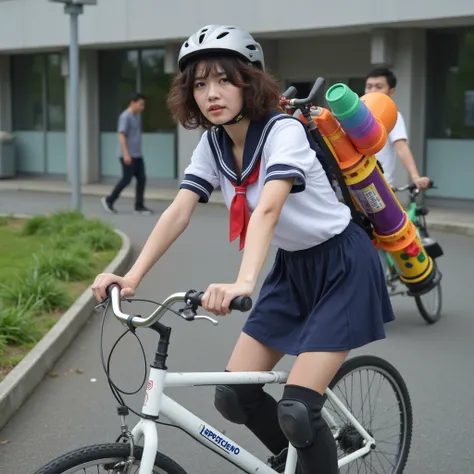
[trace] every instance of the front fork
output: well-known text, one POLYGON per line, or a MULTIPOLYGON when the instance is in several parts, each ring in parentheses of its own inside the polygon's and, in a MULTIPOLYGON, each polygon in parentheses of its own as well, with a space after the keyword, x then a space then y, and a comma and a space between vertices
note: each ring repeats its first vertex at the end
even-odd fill
POLYGON ((119 406, 117 409, 117 413, 121 419, 121 433, 115 442, 118 442, 123 439, 124 443, 128 442, 130 446, 130 453, 127 459, 116 464, 112 466, 103 466, 108 469, 109 474, 131 474, 131 470, 134 462, 135 462, 134 451, 135 445, 134 441, 134 437, 132 433, 128 428, 125 418, 129 413, 128 407, 123 406, 119 406))

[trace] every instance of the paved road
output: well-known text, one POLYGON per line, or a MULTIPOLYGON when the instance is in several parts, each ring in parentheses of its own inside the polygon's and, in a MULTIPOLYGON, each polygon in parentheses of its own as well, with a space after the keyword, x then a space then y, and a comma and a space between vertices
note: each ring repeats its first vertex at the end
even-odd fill
MULTIPOLYGON (((436 237, 442 242, 446 255, 439 264, 444 274, 444 317, 437 325, 427 326, 418 314, 413 301, 399 296, 393 300, 398 320, 387 327, 389 338, 357 352, 375 354, 388 359, 399 369, 408 384, 414 408, 414 432, 412 449, 405 473, 412 474, 474 473, 472 452, 473 420, 472 404, 474 389, 472 362, 474 358, 474 313, 472 305, 474 256, 474 239, 437 232, 436 237)), ((115 402, 105 383, 99 355, 100 316, 94 315, 55 369, 59 376, 45 379, 21 410, 0 433, 0 439, 10 443, 0 445, 0 474, 30 474, 48 460, 70 449, 93 443, 113 440, 119 432, 119 421, 115 413, 115 402), (83 369, 83 374, 72 373, 77 368, 83 369)), ((203 288, 213 281, 233 281, 240 258, 234 246, 227 243, 227 225, 225 209, 215 206, 200 206, 188 230, 163 259, 159 267, 153 270, 140 289, 140 296, 161 299, 173 292, 194 288, 203 288)), ((218 328, 203 322, 188 323, 175 319, 169 370, 221 370, 225 364, 244 320, 243 316, 236 313, 222 321, 218 328)), ((194 474, 239 472, 177 430, 166 428, 162 432, 161 449, 194 474)), ((258 455, 267 454, 242 427, 225 423, 212 407, 212 388, 179 389, 170 390, 171 395, 218 428, 228 430, 229 435, 258 455)), ((130 201, 120 202, 119 209, 124 212, 117 216, 104 215, 96 198, 84 198, 84 211, 109 219, 132 238, 136 249, 142 246, 157 217, 133 216, 130 211, 130 201)), ((143 376, 143 365, 137 343, 131 339, 119 347, 112 366, 112 374, 116 383, 128 390, 138 387, 143 376)), ((34 213, 68 207, 66 196, 27 193, 0 193, 0 212, 12 211, 34 213)), ((106 327, 106 347, 110 348, 118 329, 118 323, 111 320, 106 327)), ((141 334, 149 357, 153 355, 154 339, 149 334, 141 334)), ((131 405, 137 409, 141 403, 141 395, 130 398, 131 405)), ((283 360, 279 368, 288 369, 292 360, 283 360)), ((154 204, 158 213, 164 209, 163 204, 154 204)), ((142 306, 137 309, 145 311, 150 307, 142 306)))

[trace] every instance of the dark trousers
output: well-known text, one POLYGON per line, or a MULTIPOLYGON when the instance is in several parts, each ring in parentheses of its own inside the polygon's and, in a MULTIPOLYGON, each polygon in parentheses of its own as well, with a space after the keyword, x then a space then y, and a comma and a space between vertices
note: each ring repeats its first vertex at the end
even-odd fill
POLYGON ((117 200, 124 188, 130 184, 133 177, 137 178, 136 179, 135 208, 138 209, 144 207, 144 195, 146 180, 145 168, 144 161, 142 157, 132 158, 132 163, 128 165, 124 163, 124 159, 120 158, 122 169, 122 177, 113 190, 111 194, 107 197, 107 201, 112 204, 117 200))

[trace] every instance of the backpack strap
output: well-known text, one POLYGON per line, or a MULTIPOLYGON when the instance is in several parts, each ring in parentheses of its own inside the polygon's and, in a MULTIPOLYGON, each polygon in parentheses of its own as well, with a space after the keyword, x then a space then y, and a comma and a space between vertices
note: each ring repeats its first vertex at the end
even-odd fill
POLYGON ((279 118, 290 118, 298 121, 305 129, 310 146, 315 152, 318 159, 327 175, 330 185, 334 176, 337 180, 343 196, 344 202, 349 208, 351 212, 352 220, 364 230, 372 240, 374 239, 373 228, 369 219, 361 211, 357 210, 354 203, 351 195, 346 183, 340 167, 331 151, 324 140, 317 127, 313 130, 306 125, 297 117, 281 112, 283 116, 279 118))

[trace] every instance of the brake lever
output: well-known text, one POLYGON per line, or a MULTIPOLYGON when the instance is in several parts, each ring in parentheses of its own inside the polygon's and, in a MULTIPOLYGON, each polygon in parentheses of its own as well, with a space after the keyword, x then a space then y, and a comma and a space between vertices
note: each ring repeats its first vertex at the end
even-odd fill
POLYGON ((98 312, 102 309, 105 309, 109 299, 108 297, 101 302, 94 306, 94 311, 98 312))
POLYGON ((179 313, 181 317, 187 321, 191 321, 200 319, 204 319, 210 321, 215 327, 218 323, 218 321, 208 316, 202 315, 197 315, 196 310, 196 308, 192 305, 186 305, 185 307, 179 310, 179 313))
POLYGON ((217 326, 219 324, 218 321, 208 316, 204 315, 195 315, 193 319, 195 320, 200 319, 204 319, 209 321, 215 326, 217 326))

